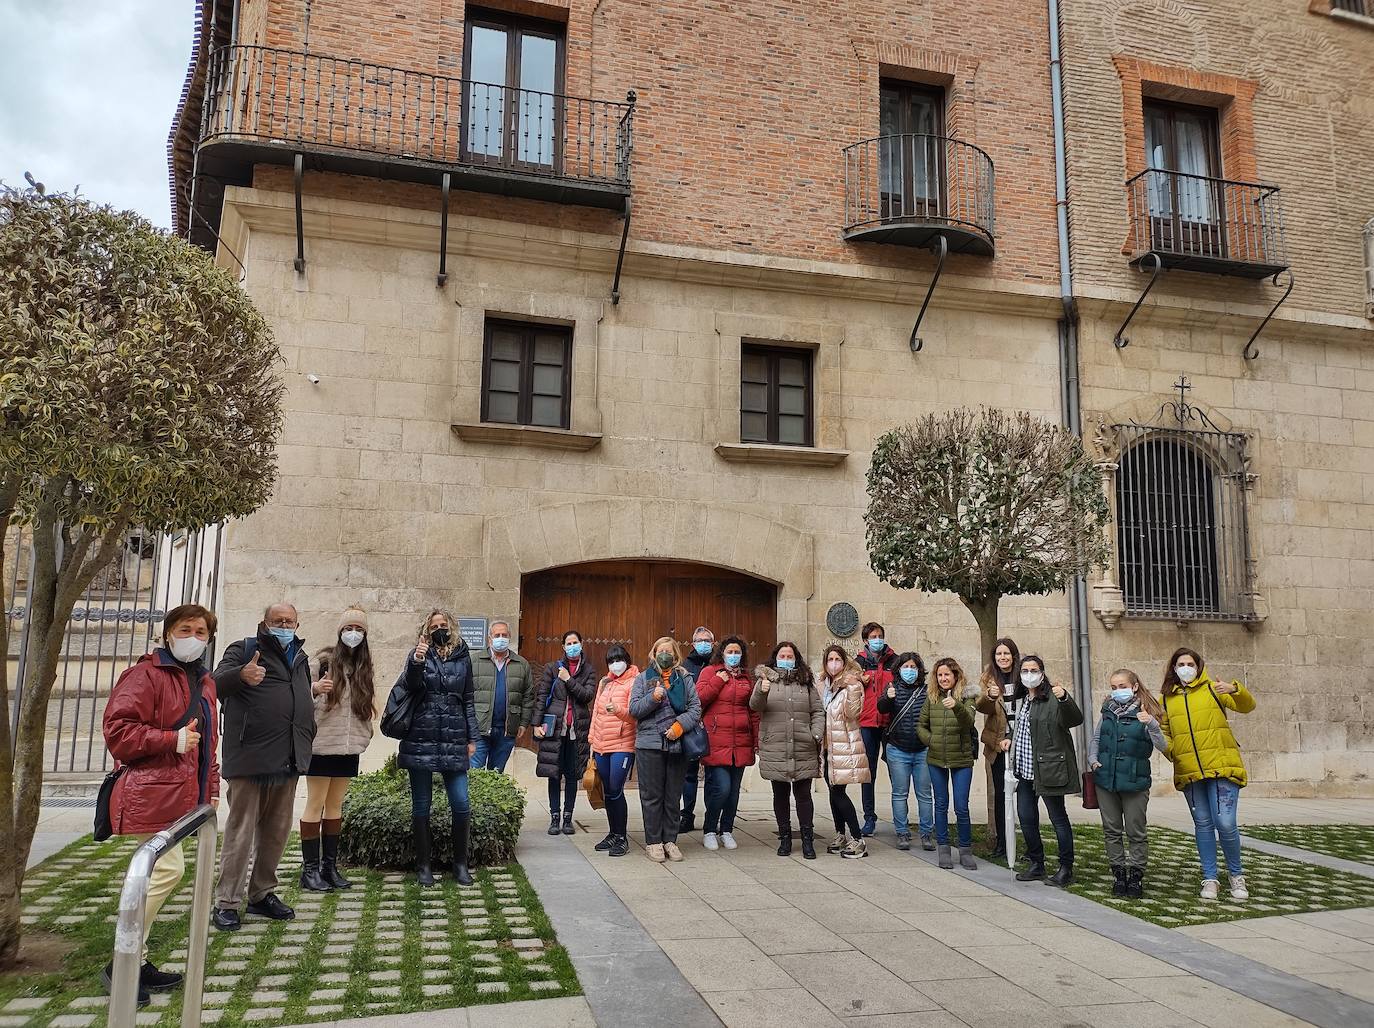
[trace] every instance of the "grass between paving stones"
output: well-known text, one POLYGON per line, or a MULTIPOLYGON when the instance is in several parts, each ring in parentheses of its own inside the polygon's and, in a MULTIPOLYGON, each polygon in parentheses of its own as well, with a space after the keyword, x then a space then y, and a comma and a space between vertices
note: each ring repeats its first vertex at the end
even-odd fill
MULTIPOLYGON (((1230 900, 1226 875, 1222 875, 1221 899, 1212 902, 1200 900, 1201 873, 1193 835, 1153 825, 1149 830, 1149 852, 1144 899, 1134 900, 1112 896, 1113 876, 1106 856, 1103 829, 1099 826, 1078 824, 1074 825, 1075 881, 1068 891, 1161 926, 1172 928, 1266 916, 1287 915, 1374 905, 1374 880, 1244 848, 1243 862, 1250 899, 1244 902, 1230 900)), ((1058 847, 1053 828, 1046 823, 1041 830, 1045 848, 1047 872, 1052 873, 1058 863, 1058 847)), ((988 860, 986 826, 974 825, 974 844, 980 860, 988 860)), ((1026 889, 1051 888, 1036 882, 1024 883, 1026 889)), ((1024 855, 1021 837, 1018 832, 1018 855, 1024 855)), ((1005 867, 1005 860, 989 861, 1005 867)))
POLYGON ((1269 824, 1253 826, 1245 825, 1241 828, 1242 833, 1259 839, 1312 851, 1357 862, 1374 865, 1374 825, 1348 824, 1317 825, 1269 824))
MULTIPOLYGON (((518 864, 478 870, 474 887, 460 889, 446 874, 436 888, 420 890, 412 875, 348 868, 354 889, 324 894, 302 893, 297 883, 300 856, 293 836, 280 870, 282 900, 298 908, 295 922, 270 922, 246 916, 240 933, 209 932, 205 994, 229 997, 205 1003, 206 1023, 222 1026, 300 1023, 580 994, 580 988, 570 962, 522 868, 518 864), (538 939, 542 949, 528 960, 514 944, 516 938, 538 939), (523 916, 508 924, 500 905, 523 908, 523 916), (342 997, 314 999, 319 990, 343 990, 342 997), (480 991, 480 982, 501 982, 503 991, 480 991), (480 953, 495 953, 496 961, 475 960, 480 953), (556 982, 556 988, 533 988, 539 982, 556 982), (343 981, 323 981, 329 975, 347 976, 343 981), (224 966, 241 959, 243 969, 224 966)), ((25 911, 38 920, 25 928, 55 932, 73 945, 61 973, 0 977, 0 1026, 16 1013, 2 1010, 13 998, 48 998, 41 1010, 22 1012, 24 1028, 46 1028, 58 1015, 90 1015, 93 1028, 107 1024, 100 970, 110 958, 118 890, 136 843, 122 838, 96 844, 88 838, 72 844, 34 869, 35 887, 25 895, 25 911), (57 917, 84 914, 80 924, 58 924, 57 917)), ((166 970, 184 969, 193 868, 188 866, 186 879, 169 900, 150 937, 150 958, 166 970)), ((141 1011, 139 1024, 179 1025, 181 992, 154 997, 155 1005, 141 1011)))

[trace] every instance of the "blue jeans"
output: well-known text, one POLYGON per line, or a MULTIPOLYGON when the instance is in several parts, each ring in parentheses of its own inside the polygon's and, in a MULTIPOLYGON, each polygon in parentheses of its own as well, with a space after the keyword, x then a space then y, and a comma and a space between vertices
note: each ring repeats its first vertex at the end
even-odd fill
POLYGON ((1242 874, 1241 851, 1238 827, 1238 802, 1240 787, 1228 779, 1206 779, 1186 785, 1184 792, 1194 822, 1196 846, 1201 861, 1204 880, 1216 880, 1218 876, 1218 838, 1225 857, 1229 875, 1242 874))
MULTIPOLYGON (((414 817, 428 817, 431 810, 434 772, 408 769, 412 798, 412 812, 414 817)), ((470 813, 467 770, 440 772, 453 815, 464 816, 470 813)))
POLYGON ((701 766, 699 761, 691 761, 686 764, 686 777, 683 784, 681 802, 681 818, 694 818, 699 786, 698 782, 701 766))
POLYGON ((936 840, 941 845, 949 845, 948 811, 950 802, 950 788, 952 783, 954 805, 958 829, 958 846, 971 847, 971 821, 969 811, 969 797, 972 780, 972 768, 947 769, 930 763, 928 769, 934 795, 934 812, 936 840))
POLYGON ((598 775, 602 781, 605 807, 607 813, 608 827, 611 834, 622 836, 626 835, 627 829, 628 806, 624 794, 625 785, 635 764, 635 755, 632 751, 594 755, 598 775))
POLYGON ((918 809, 919 830, 921 835, 929 835, 935 830, 934 803, 926 749, 914 753, 895 747, 889 743, 885 749, 892 788, 892 814, 895 833, 900 836, 910 834, 908 819, 908 794, 914 785, 918 809))
POLYGON ((470 761, 470 769, 488 769, 503 772, 515 746, 516 738, 497 731, 485 736, 478 736, 475 752, 470 761))
POLYGON ((707 833, 732 833, 738 806, 744 768, 729 766, 705 766, 705 792, 706 806, 703 830, 707 833))

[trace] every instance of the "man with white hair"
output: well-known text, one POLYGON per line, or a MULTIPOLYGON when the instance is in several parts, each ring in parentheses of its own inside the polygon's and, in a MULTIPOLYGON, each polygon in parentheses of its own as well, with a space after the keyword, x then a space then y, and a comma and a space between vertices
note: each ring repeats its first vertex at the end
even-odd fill
POLYGON ((511 647, 512 636, 508 621, 496 620, 490 624, 487 651, 472 653, 476 715, 480 733, 470 763, 470 769, 489 769, 503 772, 520 735, 528 732, 531 726, 536 692, 528 662, 511 647))
MULTIPOLYGON (((705 666, 710 664, 715 642, 714 633, 708 627, 698 626, 693 633, 692 646, 683 659, 683 665, 696 681, 705 666)), ((686 777, 684 781, 680 819, 679 835, 695 831, 695 810, 701 769, 699 761, 690 761, 687 765, 686 777)))

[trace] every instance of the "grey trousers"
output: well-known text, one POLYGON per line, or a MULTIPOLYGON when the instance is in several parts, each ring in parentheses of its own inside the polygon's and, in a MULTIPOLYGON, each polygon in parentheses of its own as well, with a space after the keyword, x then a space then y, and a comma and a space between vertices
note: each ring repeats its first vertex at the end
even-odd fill
POLYGON ((237 909, 244 896, 245 881, 251 859, 251 879, 247 884, 247 900, 255 903, 278 888, 277 867, 290 834, 297 777, 290 777, 277 786, 262 786, 253 778, 228 779, 226 789, 229 813, 224 827, 220 860, 221 872, 216 891, 216 907, 224 909, 237 909))
POLYGON ((644 826, 645 844, 649 845, 676 842, 680 824, 680 807, 687 762, 682 753, 666 753, 661 750, 637 749, 636 754, 636 766, 644 826))
POLYGON ((1100 814, 1104 830, 1105 845, 1110 864, 1144 869, 1147 864, 1147 808, 1149 797, 1148 790, 1137 792, 1116 792, 1098 787, 1097 794, 1100 814), (1123 834, 1129 849, 1128 857, 1127 845, 1123 845, 1123 834))

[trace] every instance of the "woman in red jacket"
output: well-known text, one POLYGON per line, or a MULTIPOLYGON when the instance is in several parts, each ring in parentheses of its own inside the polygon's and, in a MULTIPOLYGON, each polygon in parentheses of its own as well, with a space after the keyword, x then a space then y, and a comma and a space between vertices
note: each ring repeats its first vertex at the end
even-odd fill
MULTIPOLYGON (((198 604, 186 604, 171 610, 163 620, 163 645, 123 672, 111 693, 104 712, 103 731, 108 750, 122 770, 110 797, 110 818, 114 834, 135 836, 141 841, 166 828, 204 802, 218 806, 219 777, 215 683, 201 660, 216 630, 216 615, 198 604)), ((146 941, 156 914, 184 875, 184 859, 180 844, 164 854, 154 866, 148 887, 144 916, 144 945, 138 992, 139 1005, 148 1004, 150 991, 171 991, 182 982, 183 975, 159 971, 147 958, 146 941)), ((106 989, 110 988, 111 964, 102 973, 106 989)))
POLYGON ((710 751, 701 761, 706 773, 706 808, 703 843, 707 850, 717 850, 721 845, 729 851, 738 848, 732 833, 745 768, 753 764, 757 750, 760 715, 750 709, 749 702, 753 687, 752 679, 747 671, 746 646, 740 638, 729 635, 720 645, 717 659, 703 669, 697 681, 697 690, 702 704, 703 720, 710 742, 710 751))

